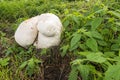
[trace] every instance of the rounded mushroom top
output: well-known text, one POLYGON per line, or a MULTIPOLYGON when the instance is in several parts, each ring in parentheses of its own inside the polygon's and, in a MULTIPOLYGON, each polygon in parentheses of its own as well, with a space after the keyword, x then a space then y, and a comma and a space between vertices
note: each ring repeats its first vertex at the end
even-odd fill
POLYGON ((25 47, 31 45, 34 41, 36 37, 37 33, 37 30, 38 32, 36 25, 37 27, 38 17, 38 16, 31 18, 22 22, 17 29, 14 36, 17 43, 23 47, 25 47))
POLYGON ((61 32, 61 29, 62 25, 60 20, 56 15, 49 13, 44 13, 46 14, 41 14, 39 17, 37 28, 39 32, 46 36, 51 37, 56 35, 61 32))

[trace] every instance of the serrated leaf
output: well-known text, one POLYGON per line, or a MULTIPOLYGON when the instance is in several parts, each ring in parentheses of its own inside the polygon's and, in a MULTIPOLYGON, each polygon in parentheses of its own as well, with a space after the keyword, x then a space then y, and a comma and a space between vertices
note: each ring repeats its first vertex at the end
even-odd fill
POLYGON ((109 13, 119 18, 120 18, 120 13, 119 13, 115 11, 110 11, 107 13, 109 13))
POLYGON ((74 16, 72 17, 75 22, 79 25, 80 24, 79 19, 78 17, 74 16))
POLYGON ((92 36, 95 38, 103 40, 103 38, 101 34, 99 32, 95 31, 91 31, 92 36))
POLYGON ((34 68, 35 65, 34 60, 35 59, 31 58, 28 63, 28 65, 30 68, 34 68))
POLYGON ((89 79, 89 75, 88 77, 90 70, 89 68, 91 67, 87 65, 81 65, 83 64, 79 65, 78 69, 83 80, 88 80, 89 79))
POLYGON ((46 54, 47 50, 48 49, 42 49, 40 53, 42 55, 46 54))
POLYGON ((80 64, 83 60, 84 62, 84 59, 76 59, 74 60, 70 63, 72 66, 80 64))
POLYGON ((120 56, 116 56, 115 58, 114 56, 114 61, 120 61, 120 56))
POLYGON ((3 66, 7 66, 9 63, 10 58, 9 57, 7 58, 0 58, 0 65, 3 66))
POLYGON ((98 51, 98 46, 96 40, 92 38, 90 38, 86 41, 86 45, 93 51, 98 51))
POLYGON ((28 65, 26 69, 28 75, 31 76, 33 75, 35 69, 34 68, 30 68, 28 65))
POLYGON ((63 22, 63 26, 66 27, 69 25, 69 20, 66 20, 63 22))
POLYGON ((120 80, 120 65, 119 64, 117 65, 109 66, 108 70, 105 72, 105 76, 104 80, 120 80))
POLYGON ((92 35, 90 31, 88 32, 84 32, 85 35, 89 37, 92 37, 92 35))
POLYGON ((78 48, 79 44, 77 44, 75 45, 69 49, 69 51, 76 50, 74 49, 78 48))
POLYGON ((71 40, 71 48, 72 48, 80 41, 81 35, 77 33, 78 34, 75 34, 71 40))
POLYGON ((19 67, 21 69, 25 68, 26 64, 27 66, 27 61, 23 62, 19 67))
POLYGON ((94 30, 101 24, 103 19, 98 17, 99 18, 95 18, 92 22, 91 24, 92 28, 90 29, 94 30))
POLYGON ((79 44, 80 49, 85 50, 87 49, 87 46, 84 44, 79 44))
POLYGON ((65 56, 67 51, 69 47, 69 45, 66 45, 61 48, 62 51, 61 56, 64 57, 65 56))
POLYGON ((91 53, 88 55, 87 56, 87 60, 99 63, 102 63, 106 61, 106 58, 102 57, 102 53, 98 52, 99 53, 91 53))
POLYGON ((88 19, 85 25, 86 26, 87 26, 91 25, 92 21, 90 18, 90 20, 88 19))
POLYGON ((109 57, 115 57, 115 55, 116 57, 115 52, 104 52, 104 56, 109 57))
POLYGON ((35 58, 34 60, 35 64, 36 62, 37 64, 43 62, 40 60, 35 58))
POLYGON ((81 55, 85 56, 85 57, 92 52, 80 52, 77 54, 81 55))
POLYGON ((106 34, 110 33, 110 30, 108 29, 103 29, 101 34, 106 34))
POLYGON ((120 26, 120 22, 116 22, 116 25, 120 26))
POLYGON ((107 43, 105 41, 99 40, 97 41, 99 45, 103 46, 107 46, 107 43))
POLYGON ((77 71, 76 67, 73 67, 69 75, 69 76, 68 80, 77 80, 78 75, 78 71, 77 71))
POLYGON ((111 50, 116 50, 117 52, 120 48, 119 44, 114 44, 111 46, 111 50))

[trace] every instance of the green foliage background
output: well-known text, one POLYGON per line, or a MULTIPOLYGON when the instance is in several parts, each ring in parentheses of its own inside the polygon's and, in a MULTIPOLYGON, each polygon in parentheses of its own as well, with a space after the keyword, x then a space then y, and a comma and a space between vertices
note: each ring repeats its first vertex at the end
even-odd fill
POLYGON ((39 15, 42 13, 50 12, 55 14, 61 18, 62 22, 64 27, 61 39, 62 40, 60 46, 60 53, 62 57, 69 56, 71 57, 71 63, 70 61, 71 70, 68 80, 77 80, 78 77, 81 76, 83 80, 120 80, 120 46, 120 1, 118 0, 88 0, 90 1, 84 0, 0 0, 0 80, 18 80, 27 79, 25 80, 33 79, 41 73, 40 67, 39 67, 42 62, 41 58, 39 57, 42 55, 50 55, 50 49, 42 50, 40 54, 36 54, 36 51, 32 45, 28 50, 24 49, 17 44, 14 39, 14 33, 18 26, 22 21, 34 16, 39 15), (30 77, 26 76, 28 75, 30 76, 34 74, 36 76, 30 77))

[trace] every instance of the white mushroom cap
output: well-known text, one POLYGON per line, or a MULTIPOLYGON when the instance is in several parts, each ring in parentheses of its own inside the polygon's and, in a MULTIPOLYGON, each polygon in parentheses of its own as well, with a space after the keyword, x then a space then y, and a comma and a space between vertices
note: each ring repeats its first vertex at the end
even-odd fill
POLYGON ((14 36, 17 43, 23 47, 26 47, 32 44, 34 41, 37 35, 37 33, 38 31, 36 26, 38 21, 38 16, 31 18, 22 22, 17 29, 14 36))
POLYGON ((50 47, 59 45, 60 41, 60 37, 62 29, 62 24, 60 20, 56 15, 49 13, 44 13, 46 14, 41 14, 39 17, 37 28, 39 32, 38 35, 38 41, 33 45, 37 46, 35 47, 39 49, 40 48, 49 48, 50 47))

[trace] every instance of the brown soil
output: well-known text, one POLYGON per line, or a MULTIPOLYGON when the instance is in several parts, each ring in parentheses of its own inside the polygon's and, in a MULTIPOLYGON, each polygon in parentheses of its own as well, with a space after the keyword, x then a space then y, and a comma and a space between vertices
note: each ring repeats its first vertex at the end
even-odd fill
POLYGON ((44 62, 41 68, 42 70, 42 72, 40 72, 45 74, 41 74, 41 79, 37 79, 40 80, 68 80, 68 76, 70 72, 70 61, 71 61, 69 57, 67 56, 63 57, 65 58, 61 57, 60 53, 57 53, 56 55, 56 51, 52 51, 55 52, 52 56, 46 57, 43 58, 44 62))
MULTIPOLYGON (((60 53, 57 52, 60 52, 57 47, 57 49, 54 48, 51 52, 51 54, 50 55, 42 56, 41 55, 41 59, 44 61, 43 64, 39 67, 41 67, 41 71, 40 76, 37 76, 39 77, 34 80, 68 80, 69 75, 71 70, 70 64, 72 57, 69 55, 67 55, 63 57, 61 57, 60 53)), ((82 80, 80 76, 79 76, 77 80, 82 80)))
POLYGON ((70 71, 70 67, 69 62, 71 61, 67 60, 67 56, 65 60, 65 58, 57 58, 61 60, 56 61, 53 61, 53 63, 49 64, 46 65, 44 69, 44 80, 68 80, 68 75, 70 71))

